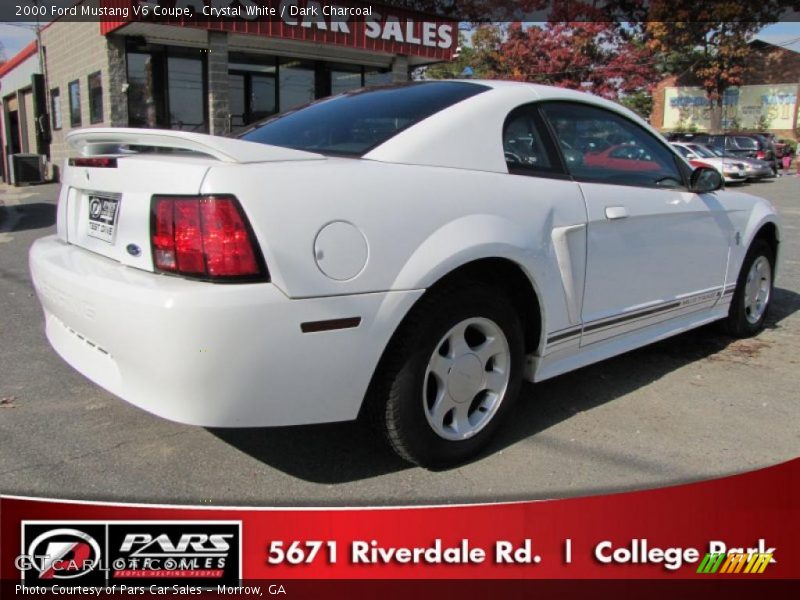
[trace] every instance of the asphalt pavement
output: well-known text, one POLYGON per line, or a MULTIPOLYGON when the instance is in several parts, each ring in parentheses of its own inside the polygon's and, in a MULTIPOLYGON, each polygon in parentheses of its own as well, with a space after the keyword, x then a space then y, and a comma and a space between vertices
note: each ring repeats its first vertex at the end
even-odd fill
POLYGON ((800 456, 800 397, 798 393, 800 354, 800 177, 792 176, 743 186, 742 190, 766 197, 778 207, 784 219, 783 260, 767 330, 753 340, 731 341, 710 326, 536 385, 527 384, 512 419, 486 453, 472 463, 448 471, 432 472, 404 464, 358 423, 270 429, 212 430, 175 424, 133 408, 80 376, 58 357, 45 340, 42 311, 34 295, 27 266, 27 250, 35 239, 54 231, 57 186, 0 187, 0 493, 58 498, 143 502, 245 505, 347 505, 448 503, 561 497, 655 487, 742 472, 800 456))

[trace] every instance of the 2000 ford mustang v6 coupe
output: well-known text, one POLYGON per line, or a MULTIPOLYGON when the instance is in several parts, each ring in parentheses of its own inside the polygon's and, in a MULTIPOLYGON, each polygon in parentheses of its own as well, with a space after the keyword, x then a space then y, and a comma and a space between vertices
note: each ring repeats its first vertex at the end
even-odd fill
POLYGON ((38 240, 29 252, 33 281, 45 312, 47 339, 67 362, 96 383, 137 406, 168 419, 208 427, 273 426, 354 420, 361 413, 372 416, 399 455, 422 466, 449 466, 477 454, 509 414, 523 380, 540 381, 719 319, 734 336, 751 336, 762 329, 772 293, 780 236, 777 214, 767 201, 742 193, 718 191, 722 183, 716 170, 692 167, 641 119, 614 103, 568 90, 508 82, 448 81, 362 90, 327 99, 256 125, 235 139, 171 131, 87 128, 67 135, 78 155, 64 166, 55 235, 38 240), (595 155, 610 146, 629 148, 613 161, 597 161, 595 155))

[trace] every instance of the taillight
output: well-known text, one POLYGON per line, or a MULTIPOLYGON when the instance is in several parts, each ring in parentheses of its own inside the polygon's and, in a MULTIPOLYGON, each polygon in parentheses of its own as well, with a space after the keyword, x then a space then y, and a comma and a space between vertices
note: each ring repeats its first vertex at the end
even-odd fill
POLYGON ((255 243, 254 236, 236 198, 232 196, 155 196, 152 202, 152 248, 156 270, 204 279, 219 280, 265 280, 268 276, 261 253, 255 243))
POLYGON ((766 155, 764 151, 762 150, 760 150, 756 152, 756 158, 762 160, 764 159, 766 155))
POLYGON ((110 157, 90 157, 86 158, 69 158, 69 166, 100 168, 117 168, 117 159, 110 157))

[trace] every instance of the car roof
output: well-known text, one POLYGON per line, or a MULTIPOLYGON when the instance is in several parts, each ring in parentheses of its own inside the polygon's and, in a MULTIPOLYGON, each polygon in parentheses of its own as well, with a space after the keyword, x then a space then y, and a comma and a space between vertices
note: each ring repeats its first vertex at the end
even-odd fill
POLYGON ((501 92, 510 90, 527 89, 540 100, 570 100, 595 104, 616 110, 622 109, 625 113, 636 114, 618 103, 590 93, 571 89, 527 82, 504 80, 478 79, 456 79, 451 81, 463 82, 480 84, 501 92))
POLYGON ((476 79, 457 79, 444 81, 482 85, 488 89, 434 114, 394 136, 364 155, 365 159, 387 162, 447 167, 507 173, 502 146, 501 134, 505 120, 511 110, 523 105, 541 101, 556 100, 584 103, 614 112, 634 122, 655 135, 661 135, 636 114, 620 104, 589 93, 551 86, 515 81, 476 79))

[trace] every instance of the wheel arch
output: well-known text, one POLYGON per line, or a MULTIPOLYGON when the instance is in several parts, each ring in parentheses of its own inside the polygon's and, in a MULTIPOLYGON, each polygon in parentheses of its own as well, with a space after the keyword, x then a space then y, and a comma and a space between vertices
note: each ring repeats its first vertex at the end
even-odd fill
POLYGON ((777 256, 780 242, 779 231, 777 224, 771 221, 767 221, 761 225, 752 238, 751 243, 757 239, 761 239, 768 243, 773 250, 775 256, 777 256))
POLYGON ((774 277, 778 273, 780 261, 781 233, 780 226, 776 215, 772 214, 767 215, 761 215, 761 219, 753 219, 754 222, 752 226, 748 227, 750 233, 746 237, 742 259, 755 240, 763 240, 773 249, 774 269, 774 277))
POLYGON ((526 353, 538 352, 543 343, 543 305, 535 284, 527 271, 518 263, 508 258, 495 256, 477 259, 463 264, 450 271, 427 289, 426 294, 434 292, 437 288, 449 285, 458 280, 476 280, 501 290, 507 294, 519 314, 523 329, 526 353))
POLYGON ((405 263, 392 284, 392 289, 425 289, 427 294, 434 288, 456 278, 470 276, 491 284, 500 285, 505 281, 517 300, 524 298, 528 300, 525 306, 520 305, 521 314, 529 321, 535 317, 538 332, 526 333, 526 352, 534 352, 542 348, 546 319, 546 304, 544 296, 536 282, 543 280, 544 276, 536 277, 537 264, 544 274, 545 257, 540 255, 544 250, 531 244, 530 232, 507 218, 495 215, 473 214, 452 221, 435 231, 423 241, 405 263), (535 307, 536 315, 528 314, 528 307, 535 307))
POLYGON ((395 343, 412 314, 424 303, 426 298, 442 289, 462 281, 477 281, 504 290, 517 310, 521 320, 526 354, 537 352, 543 347, 545 336, 545 328, 544 305, 538 288, 527 270, 518 262, 505 256, 486 256, 463 262, 454 267, 427 286, 424 292, 401 318, 388 340, 375 367, 359 414, 370 412, 368 406, 372 393, 385 363, 395 343))

